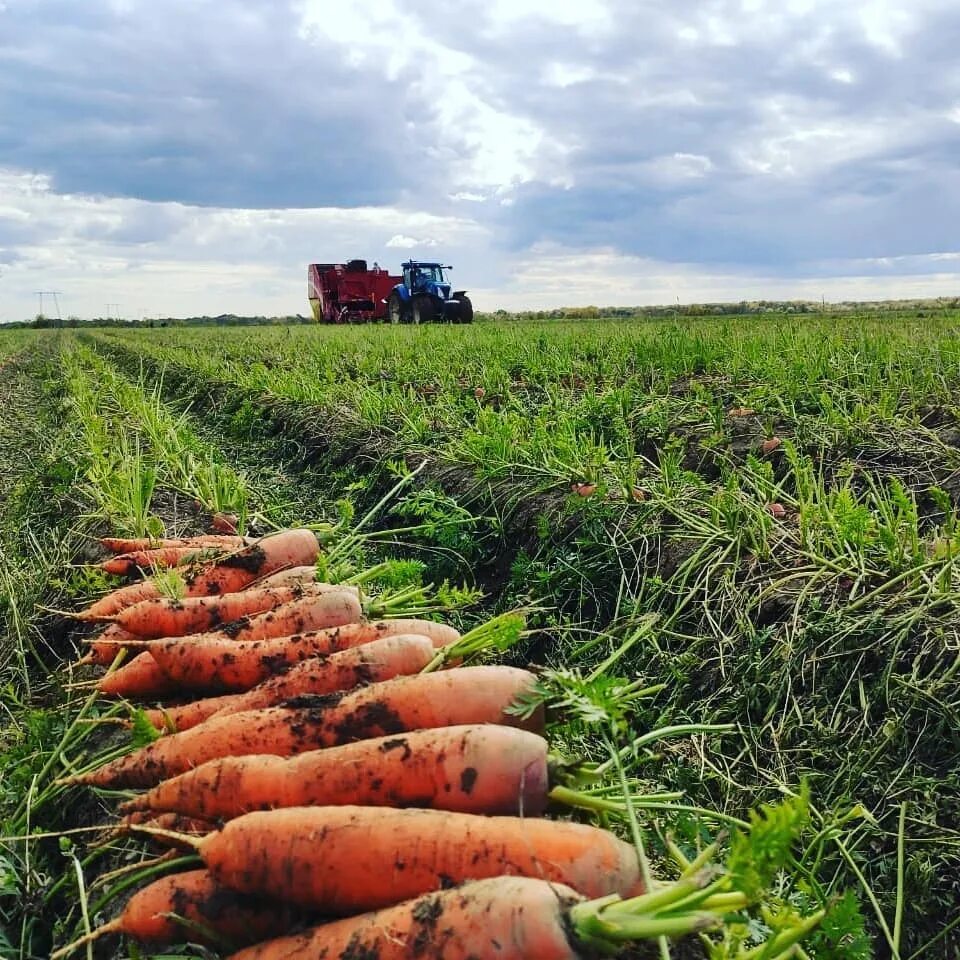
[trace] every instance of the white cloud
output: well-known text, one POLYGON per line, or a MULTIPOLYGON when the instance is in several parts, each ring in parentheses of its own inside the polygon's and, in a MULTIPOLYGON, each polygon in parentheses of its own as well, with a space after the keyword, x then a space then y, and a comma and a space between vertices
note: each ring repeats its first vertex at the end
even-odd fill
MULTIPOLYGON (((437 33, 398 0, 359 0, 334 7, 322 0, 304 0, 302 29, 305 36, 331 38, 351 49, 355 62, 369 69, 386 69, 389 75, 432 102, 438 114, 441 142, 428 146, 435 156, 446 157, 455 192, 498 187, 531 179, 535 171, 535 158, 541 146, 542 134, 535 122, 513 114, 491 99, 476 78, 483 73, 483 64, 464 50, 448 47, 437 33)), ((562 4, 550 15, 579 18, 575 10, 580 4, 562 4)), ((419 123, 417 116, 404 118, 408 127, 415 132, 419 123)), ((384 118, 384 136, 398 119, 384 118)))
POLYGON ((396 234, 387 241, 385 245, 387 248, 410 249, 418 247, 435 247, 439 245, 439 241, 431 238, 419 239, 401 234, 396 234))

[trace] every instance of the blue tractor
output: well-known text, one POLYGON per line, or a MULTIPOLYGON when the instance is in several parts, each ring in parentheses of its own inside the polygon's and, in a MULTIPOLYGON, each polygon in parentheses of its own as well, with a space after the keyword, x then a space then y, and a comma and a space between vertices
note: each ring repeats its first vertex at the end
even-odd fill
POLYGON ((390 323, 407 323, 420 324, 434 322, 469 323, 473 321, 473 307, 464 290, 451 292, 451 285, 443 272, 453 269, 438 262, 408 261, 402 264, 403 280, 393 288, 387 299, 387 315, 390 323))

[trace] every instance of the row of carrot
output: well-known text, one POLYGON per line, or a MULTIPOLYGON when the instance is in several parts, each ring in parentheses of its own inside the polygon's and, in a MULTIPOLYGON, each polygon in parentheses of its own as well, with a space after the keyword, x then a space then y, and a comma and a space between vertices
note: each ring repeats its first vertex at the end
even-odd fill
POLYGON ((120 588, 78 616, 109 623, 84 660, 111 663, 125 649, 142 651, 128 664, 99 680, 100 692, 135 699, 185 698, 187 702, 146 712, 157 733, 153 742, 68 781, 107 789, 146 788, 120 806, 122 829, 196 851, 205 868, 158 879, 132 897, 121 917, 87 937, 118 931, 152 942, 199 938, 218 944, 249 944, 234 960, 318 957, 570 958, 611 952, 627 939, 688 934, 745 905, 744 894, 703 881, 694 862, 679 883, 649 890, 634 848, 603 828, 541 817, 551 800, 575 795, 556 791, 541 705, 518 711, 517 704, 533 697, 537 678, 527 671, 501 666, 460 665, 497 632, 492 624, 464 636, 445 624, 415 619, 368 620, 373 605, 355 588, 317 584, 314 564, 320 549, 309 530, 294 530, 249 542, 239 538, 165 543, 104 542, 126 563, 183 569, 183 596, 164 597, 157 577, 120 588), (196 567, 197 550, 229 552, 196 567))

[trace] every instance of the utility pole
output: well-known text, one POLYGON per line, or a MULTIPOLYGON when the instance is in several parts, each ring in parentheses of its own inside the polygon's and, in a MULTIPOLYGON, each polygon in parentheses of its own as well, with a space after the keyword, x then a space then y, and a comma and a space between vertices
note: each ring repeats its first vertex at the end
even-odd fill
POLYGON ((60 291, 37 291, 35 292, 39 299, 39 314, 44 317, 43 300, 44 296, 49 296, 53 298, 55 311, 56 311, 56 319, 62 323, 62 318, 60 312, 58 297, 61 293, 60 291))
POLYGON ((58 297, 61 293, 60 291, 37 291, 35 292, 39 299, 39 311, 42 316, 43 314, 43 296, 49 296, 53 297, 55 310, 56 310, 57 319, 61 319, 58 297))

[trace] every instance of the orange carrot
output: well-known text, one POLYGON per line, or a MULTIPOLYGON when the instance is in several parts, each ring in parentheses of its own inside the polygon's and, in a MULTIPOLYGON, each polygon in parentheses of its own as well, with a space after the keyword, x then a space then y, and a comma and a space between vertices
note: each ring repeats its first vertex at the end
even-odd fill
POLYGON ((104 694, 136 699, 170 695, 177 692, 177 683, 168 677, 149 653, 144 652, 112 673, 105 675, 97 684, 97 689, 104 694))
POLYGON ((597 955, 586 938, 578 938, 576 924, 571 918, 570 909, 585 899, 569 886, 533 878, 512 876, 474 881, 454 889, 428 893, 412 901, 317 926, 303 932, 267 941, 232 954, 227 960, 306 960, 310 958, 371 958, 375 960, 476 960, 489 957, 498 960, 579 960, 597 955))
POLYGON ((109 665, 124 646, 126 641, 140 639, 135 635, 130 633, 114 623, 108 625, 104 631, 95 639, 90 642, 85 656, 79 661, 79 665, 90 664, 109 665))
POLYGON ((366 644, 310 659, 244 693, 210 696, 171 710, 148 710, 148 717, 155 727, 166 732, 177 732, 191 728, 211 717, 247 711, 277 705, 291 698, 308 694, 317 695, 350 689, 362 683, 375 683, 398 676, 419 673, 435 656, 435 645, 426 637, 409 634, 395 636, 386 636, 366 644))
MULTIPOLYGON (((258 578, 279 570, 315 562, 319 553, 319 546, 313 532, 304 528, 284 531, 265 537, 222 559, 211 563, 186 577, 186 596, 212 596, 241 590, 258 578)), ((160 589, 151 581, 144 581, 113 592, 75 616, 79 619, 101 619, 112 616, 133 603, 162 596, 160 589)))
POLYGON ((135 539, 106 537, 99 540, 104 549, 116 554, 170 547, 192 547, 200 546, 236 549, 254 542, 249 538, 225 535, 205 534, 183 538, 133 538, 135 539))
POLYGON ((306 592, 298 598, 256 615, 242 617, 230 623, 226 623, 218 630, 192 635, 198 638, 225 638, 235 641, 268 639, 359 622, 364 617, 357 590, 345 587, 322 593, 306 592))
POLYGON ((413 619, 397 619, 370 623, 358 622, 287 637, 275 637, 264 640, 234 640, 223 636, 200 640, 192 638, 166 638, 147 641, 143 644, 166 674, 178 682, 182 690, 201 690, 212 689, 244 691, 306 659, 361 645, 383 637, 405 633, 426 636, 432 639, 436 648, 460 639, 457 631, 443 624, 413 619))
POLYGON ((164 732, 177 732, 194 727, 236 702, 244 694, 231 694, 204 698, 180 705, 146 710, 146 715, 150 723, 156 728, 164 732))
POLYGON ((510 875, 537 877, 568 886, 588 897, 639 895, 643 890, 636 850, 607 831, 578 823, 531 818, 493 817, 433 810, 351 806, 294 807, 248 814, 227 822, 222 829, 191 842, 214 877, 238 892, 270 895, 287 902, 333 914, 346 914, 383 907, 465 881, 510 875))
POLYGON ((226 534, 236 534, 239 523, 239 516, 232 514, 217 512, 211 517, 211 527, 216 530, 226 534))
POLYGON ((262 896, 252 897, 239 894, 223 886, 205 869, 161 877, 132 896, 121 915, 70 946, 52 954, 52 959, 63 956, 77 947, 110 933, 123 933, 148 943, 169 943, 187 941, 217 946, 222 938, 236 946, 254 943, 288 930, 297 920, 295 912, 281 904, 265 901, 262 896))
POLYGON ((209 560, 218 554, 227 552, 222 548, 205 545, 188 546, 166 547, 135 551, 115 556, 101 562, 99 566, 107 573, 123 576, 134 574, 141 570, 162 569, 179 566, 203 560, 209 560))
POLYGON ((250 587, 275 587, 290 586, 315 582, 317 577, 317 568, 312 565, 306 566, 294 567, 271 574, 254 582, 250 587))
POLYGON ((270 611, 288 602, 306 597, 345 592, 358 596, 357 587, 340 586, 314 582, 310 584, 295 584, 283 587, 252 587, 242 591, 209 597, 192 597, 181 599, 158 598, 141 602, 120 611, 114 618, 114 623, 133 634, 148 638, 182 636, 211 630, 223 624, 229 624, 242 618, 270 611))
POLYGON ((524 719, 505 711, 532 688, 536 678, 527 671, 503 666, 480 666, 397 678, 342 694, 303 698, 285 706, 214 717, 195 727, 157 740, 94 771, 65 781, 104 787, 149 787, 209 760, 220 757, 267 753, 279 756, 288 756, 320 748, 415 730, 475 723, 497 723, 537 731, 543 730, 542 711, 524 719))
MULTIPOLYGON (((124 831, 132 825, 140 825, 152 827, 167 832, 174 832, 194 837, 203 836, 217 828, 216 824, 200 818, 189 817, 174 811, 162 813, 158 816, 152 811, 134 811, 123 818, 117 826, 117 830, 124 831)), ((160 834, 152 838, 156 845, 165 848, 174 848, 184 850, 193 849, 188 844, 160 834)))
POLYGON ((319 695, 352 689, 361 684, 373 684, 397 677, 417 674, 431 662, 436 652, 433 642, 428 638, 411 633, 379 638, 369 643, 305 661, 285 673, 264 682, 223 707, 216 715, 225 715, 272 706, 302 695, 319 695))
POLYGON ((83 621, 94 621, 108 619, 122 609, 128 606, 150 598, 162 596, 161 592, 151 580, 146 580, 129 584, 112 591, 84 610, 73 614, 74 618, 83 621))
POLYGON ((262 754, 214 759, 164 782, 121 806, 122 811, 171 811, 206 820, 228 820, 254 810, 288 807, 352 804, 366 806, 423 807, 473 813, 539 816, 547 805, 549 786, 547 741, 535 733, 496 724, 480 724, 415 731, 311 751, 288 758, 262 754))

